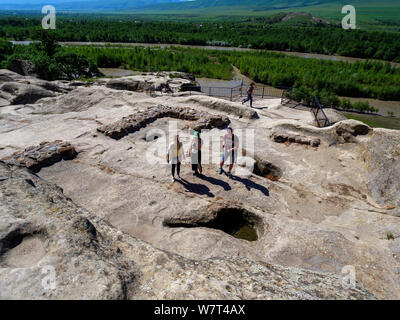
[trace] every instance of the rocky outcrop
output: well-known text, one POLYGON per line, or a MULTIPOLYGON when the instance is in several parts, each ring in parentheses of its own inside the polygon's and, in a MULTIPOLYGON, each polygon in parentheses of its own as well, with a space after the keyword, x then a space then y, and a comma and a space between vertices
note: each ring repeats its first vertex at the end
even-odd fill
POLYGON ((0 86, 0 90, 5 92, 11 95, 11 99, 10 104, 25 104, 34 103, 38 100, 47 97, 53 97, 57 95, 53 92, 43 88, 36 85, 20 83, 18 82, 8 82, 0 86))
POLYGON ((28 104, 37 102, 40 99, 50 97, 57 97, 61 93, 67 93, 73 90, 74 86, 68 82, 62 81, 49 81, 43 80, 30 76, 24 76, 8 70, 0 70, 0 106, 4 106, 12 104, 28 104))
POLYGON ((24 76, 21 75, 15 72, 5 69, 0 69, 0 83, 3 82, 15 81, 24 79, 24 76))
MULTIPOLYGON (((381 133, 379 135, 375 135, 369 140, 365 142, 365 149, 363 153, 363 158, 369 170, 371 182, 370 181, 369 187, 373 196, 380 204, 389 208, 390 208, 394 215, 400 216, 400 134, 395 130, 388 131, 379 129, 374 129, 381 133)), ((365 133, 365 128, 360 132, 365 133)))
POLYGON ((10 70, 23 76, 27 76, 34 75, 36 71, 36 69, 35 65, 31 62, 27 60, 17 59, 13 60, 11 62, 10 70))
POLYGON ((9 167, 0 161, 0 175, 3 179, 0 183, 0 200, 2 204, 0 211, 0 279, 0 299, 126 299, 126 290, 135 280, 132 264, 116 252, 117 247, 109 247, 111 238, 104 239, 101 228, 96 229, 88 217, 87 212, 77 207, 64 196, 59 188, 43 181, 36 176, 15 167, 9 167))
POLYGON ((243 107, 240 103, 233 102, 221 99, 206 96, 198 95, 187 97, 182 100, 186 103, 194 103, 209 109, 234 115, 240 118, 253 119, 257 119, 259 116, 255 110, 247 107, 243 107))
POLYGON ((39 172, 42 167, 49 166, 59 161, 63 160, 70 160, 74 158, 77 154, 74 147, 69 143, 58 140, 53 142, 43 142, 38 146, 32 146, 27 148, 22 152, 17 152, 9 157, 3 160, 7 163, 12 163, 21 166, 23 166, 35 172, 39 172))
POLYGON ((335 126, 336 139, 341 143, 351 142, 355 142, 355 137, 359 136, 360 135, 365 135, 369 134, 372 130, 369 126, 361 122, 353 121, 355 120, 352 120, 348 121, 343 121, 339 123, 335 126))
POLYGON ((400 298, 400 249, 398 131, 373 129, 358 121, 345 120, 326 128, 312 126, 313 118, 309 112, 280 106, 280 99, 257 100, 257 117, 251 117, 254 110, 237 103, 202 95, 160 94, 149 95, 139 91, 117 90, 106 87, 107 79, 77 86, 67 82, 41 82, 28 76, 11 82, 57 87, 56 96, 41 99, 34 104, 8 105, 0 108, 0 159, 8 158, 12 166, 0 164, 0 298, 99 299, 210 299, 301 299, 400 298), (214 127, 203 131, 203 176, 193 177, 188 157, 182 162, 181 179, 171 183, 171 169, 164 159, 168 145, 170 116, 175 117, 185 153, 189 150, 193 124, 214 127), (68 141, 80 154, 71 161, 51 161, 34 175, 12 161, 11 156, 42 142, 55 140, 68 141), (220 142, 227 131, 218 127, 229 123, 240 140, 237 162, 231 176, 217 173, 222 152, 220 142), (269 137, 275 132, 321 140, 318 147, 276 142, 269 137), (96 131, 100 127, 114 131, 119 121, 126 132, 140 124, 141 129, 118 141, 96 131), (342 280, 349 268, 355 270, 356 290, 343 289, 342 280), (165 116, 148 123, 160 110, 167 110, 165 116), (51 288, 52 270, 56 273, 56 289, 51 288), (126 127, 121 121, 126 116, 126 127))
POLYGON ((186 91, 200 91, 200 87, 196 84, 193 76, 188 74, 182 73, 164 72, 166 73, 146 73, 146 74, 117 78, 106 81, 106 86, 111 89, 133 91, 159 91, 173 93, 171 92, 186 91))
POLYGON ((204 112, 200 112, 194 109, 186 108, 170 107, 160 105, 156 107, 151 107, 144 111, 125 117, 121 120, 109 125, 101 126, 97 130, 114 139, 119 139, 129 134, 137 131, 158 119, 167 117, 177 119, 183 120, 196 121, 191 126, 193 130, 199 131, 203 129, 222 128, 227 126, 230 122, 229 118, 220 116, 215 116, 204 112))
POLYGON ((63 195, 61 189, 17 167, 9 167, 0 161, 0 199, 2 203, 0 210, 0 299, 209 299, 370 299, 375 297, 362 288, 352 289, 344 289, 340 278, 335 275, 273 265, 241 258, 212 259, 195 261, 156 249, 146 243, 122 233, 84 209, 76 205, 63 195))
MULTIPOLYGON (((288 141, 290 136, 292 141, 299 136, 305 138, 303 143, 308 144, 306 140, 310 141, 314 138, 320 139, 320 141, 325 140, 330 145, 336 144, 353 143, 358 142, 357 137, 367 135, 373 132, 373 129, 367 125, 359 121, 350 119, 341 121, 329 127, 321 128, 316 128, 313 126, 305 126, 290 120, 281 121, 277 121, 275 125, 274 124, 271 138, 274 139, 274 133, 278 133, 275 142, 283 142, 288 141)), ((301 141, 299 137, 299 142, 301 141)))
POLYGON ((273 132, 270 137, 276 142, 279 143, 285 143, 285 142, 309 145, 313 147, 318 147, 320 144, 320 140, 321 139, 304 136, 298 134, 286 132, 273 132))

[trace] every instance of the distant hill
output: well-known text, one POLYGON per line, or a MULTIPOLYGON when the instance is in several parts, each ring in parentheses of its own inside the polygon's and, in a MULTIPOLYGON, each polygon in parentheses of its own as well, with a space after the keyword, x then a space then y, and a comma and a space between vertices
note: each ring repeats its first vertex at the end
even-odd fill
MULTIPOLYGON (((64 1, 60 0, 53 0, 49 2, 48 0, 0 0, 0 10, 39 10, 45 5, 52 4, 59 10, 84 11, 133 11, 145 8, 148 11, 175 11, 218 8, 235 8, 253 11, 263 11, 294 8, 300 8, 310 6, 315 6, 343 2, 339 0, 68 0, 64 1)), ((365 3, 370 0, 364 0, 365 3)))
POLYGON ((42 0, 0 0, 0 10, 40 10, 43 6, 51 4, 58 10, 63 11, 93 11, 91 12, 108 11, 133 10, 145 7, 153 6, 162 3, 167 6, 172 3, 186 1, 184 0, 65 0, 67 1, 59 0, 54 0, 50 1, 42 0))
POLYGON ((309 6, 321 5, 325 4, 342 2, 335 0, 195 0, 193 1, 187 1, 179 3, 165 4, 160 5, 154 9, 175 10, 189 10, 194 9, 217 8, 245 8, 253 10, 262 11, 282 9, 293 8, 299 8, 309 6))
MULTIPOLYGON (((241 17, 246 16, 267 16, 282 12, 289 13, 295 11, 306 12, 330 21, 340 22, 342 17, 341 10, 342 6, 350 3, 346 0, 64 0, 0 0, 0 10, 15 11, 40 11, 43 5, 51 4, 55 6, 57 11, 84 13, 107 13, 142 14, 160 19, 175 16, 184 19, 192 19, 206 16, 211 17, 219 17, 219 19, 225 19, 235 16, 241 17)), ((366 23, 373 26, 388 24, 396 27, 400 22, 400 0, 352 0, 351 4, 357 8, 357 20, 359 24, 366 23)), ((298 16, 289 19, 290 23, 296 22, 307 23, 308 17, 304 16, 298 16)), ((311 23, 324 24, 324 21, 318 22, 312 19, 311 23)))

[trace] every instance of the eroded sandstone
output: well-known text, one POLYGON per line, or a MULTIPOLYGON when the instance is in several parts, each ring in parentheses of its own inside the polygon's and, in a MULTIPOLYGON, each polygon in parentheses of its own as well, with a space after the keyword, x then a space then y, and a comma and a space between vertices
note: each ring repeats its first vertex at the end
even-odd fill
MULTIPOLYGON (((310 112, 280 106, 280 99, 255 100, 257 112, 238 103, 201 95, 156 94, 151 96, 143 92, 106 88, 107 80, 102 79, 92 83, 75 85, 67 82, 44 84, 60 88, 55 97, 44 98, 32 104, 6 105, 0 108, 0 158, 6 158, 31 146, 37 146, 43 141, 66 140, 80 152, 72 161, 59 161, 42 168, 36 177, 17 166, 0 165, 0 239, 5 245, 1 254, 0 297, 30 298, 147 299, 243 298, 248 299, 288 298, 293 299, 379 298, 394 299, 400 298, 400 227, 398 161, 399 131, 371 128, 355 120, 344 120, 326 128, 315 128, 310 112), (97 132, 98 128, 142 113, 158 105, 181 109, 193 109, 195 113, 224 119, 228 117, 246 152, 240 152, 231 178, 217 172, 221 155, 221 138, 227 132, 217 127, 202 133, 204 141, 209 141, 209 155, 204 154, 203 177, 193 177, 188 159, 183 161, 180 181, 171 184, 170 168, 165 162, 165 149, 172 134, 167 131, 170 118, 158 118, 117 141, 97 132), (264 228, 255 241, 249 241, 232 235, 213 223, 214 207, 222 204, 227 210, 238 207, 227 215, 246 212, 257 217, 254 226, 264 228), (276 143, 270 137, 275 131, 321 140, 317 149, 296 143, 276 143), (46 291, 41 285, 46 265, 56 269, 58 285, 56 291, 46 291), (344 266, 353 266, 356 272, 357 290, 349 291, 341 287, 344 266), (155 151, 152 160, 148 160, 149 149, 155 151), (29 255, 29 247, 38 254, 29 255), (158 134, 147 135, 155 128, 158 134), (205 225, 198 225, 203 216, 205 225)), ((176 122, 186 152, 192 135, 190 126, 198 121, 178 118, 176 122)), ((30 81, 39 85, 37 80, 0 72, 9 82, 30 81)))
POLYGON ((17 167, 11 167, 0 161, 0 176, 8 178, 0 182, 0 198, 2 205, 0 211, 0 244, 3 249, 0 253, 0 299, 212 299, 325 299, 370 299, 375 297, 359 286, 355 289, 343 289, 340 278, 335 275, 273 265, 241 258, 212 259, 201 261, 195 261, 156 249, 150 245, 121 232, 67 199, 59 188, 17 167), (21 255, 24 246, 37 250, 42 247, 41 256, 28 257, 21 255), (32 180, 36 186, 35 188, 25 183, 26 178, 32 180), (48 281, 49 273, 55 277, 48 281), (40 238, 47 240, 40 243, 40 238), (16 261, 19 268, 15 268, 16 261))
POLYGON ((68 142, 57 140, 52 142, 43 142, 38 146, 32 146, 27 148, 21 152, 16 152, 9 157, 4 159, 8 163, 12 163, 18 165, 23 166, 35 172, 39 172, 42 167, 49 166, 59 161, 64 160, 70 160, 74 158, 77 154, 75 148, 68 142))
POLYGON ((151 107, 144 111, 140 111, 137 113, 124 118, 112 124, 99 127, 97 130, 114 139, 119 139, 129 134, 137 131, 158 119, 167 117, 182 120, 195 121, 195 123, 191 124, 192 129, 199 131, 203 129, 222 128, 228 126, 230 122, 228 117, 217 116, 204 112, 198 111, 192 108, 187 108, 171 107, 160 105, 155 107, 151 107))

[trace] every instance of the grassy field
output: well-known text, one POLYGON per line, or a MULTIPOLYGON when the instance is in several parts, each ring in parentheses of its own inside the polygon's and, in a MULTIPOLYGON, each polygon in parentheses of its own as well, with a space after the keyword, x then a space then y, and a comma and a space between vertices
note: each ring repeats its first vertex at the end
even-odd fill
POLYGON ((344 113, 344 114, 346 118, 361 121, 373 128, 384 128, 391 129, 400 130, 400 120, 399 118, 389 117, 378 116, 362 114, 348 113, 344 113))
MULTIPOLYGON (((153 6, 148 8, 136 9, 127 9, 116 11, 109 10, 103 11, 98 8, 95 10, 85 10, 81 8, 77 11, 69 11, 57 10, 59 15, 77 15, 84 16, 90 14, 95 14, 99 17, 108 18, 112 16, 118 16, 123 19, 123 15, 130 19, 139 19, 165 21, 197 21, 201 22, 210 21, 239 21, 251 17, 265 17, 274 15, 280 12, 308 12, 315 16, 339 23, 344 16, 341 12, 342 7, 347 4, 353 5, 356 9, 358 27, 363 28, 391 31, 400 31, 400 0, 360 0, 346 1, 342 0, 334 1, 326 1, 317 5, 303 5, 311 1, 296 0, 275 2, 274 0, 271 5, 261 5, 262 2, 255 0, 244 0, 240 2, 236 1, 231 5, 226 3, 229 1, 210 1, 210 6, 204 6, 198 5, 197 1, 153 6)), ((39 14, 41 13, 30 11, 16 11, 20 14, 31 15, 39 14)), ((15 12, 7 11, 0 12, 0 16, 5 15, 9 16, 15 14, 15 12)))
MULTIPOLYGON (((197 19, 206 17, 211 20, 227 19, 229 17, 254 17, 269 16, 281 12, 307 12, 319 17, 338 22, 340 22, 344 16, 341 12, 342 7, 346 4, 352 4, 356 9, 358 27, 373 29, 383 29, 387 31, 399 31, 400 15, 400 0, 354 0, 349 3, 348 1, 338 1, 333 3, 323 4, 312 6, 286 7, 276 8, 269 9, 265 7, 247 5, 239 6, 223 6, 219 7, 191 8, 185 9, 186 4, 181 5, 180 9, 167 10, 160 10, 153 8, 151 11, 147 10, 142 10, 141 14, 162 15, 169 14, 171 18, 174 16, 184 19, 197 19)), ((139 13, 139 10, 134 13, 139 13)))
MULTIPOLYGON (((360 27, 368 29, 373 29, 391 31, 399 31, 399 25, 389 25, 395 22, 400 23, 400 1, 396 0, 394 1, 355 1, 351 2, 356 9, 357 24, 360 27), (388 23, 386 26, 384 22, 388 23)), ((340 22, 344 15, 341 12, 341 4, 333 4, 311 7, 302 8, 302 11, 308 12, 314 15, 340 22)))

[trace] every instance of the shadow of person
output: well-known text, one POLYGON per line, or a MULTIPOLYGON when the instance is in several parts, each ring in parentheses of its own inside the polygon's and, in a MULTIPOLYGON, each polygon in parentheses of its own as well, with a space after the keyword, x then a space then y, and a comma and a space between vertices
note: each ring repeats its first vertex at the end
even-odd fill
POLYGON ((207 176, 203 175, 201 176, 199 176, 199 178, 210 183, 214 185, 221 186, 225 191, 229 191, 232 189, 230 185, 226 182, 222 180, 207 176))
POLYGON ((215 196, 206 185, 201 184, 197 184, 191 183, 186 180, 182 178, 179 180, 176 181, 181 184, 187 191, 201 195, 206 195, 209 197, 215 197, 215 196))
POLYGON ((255 189, 261 191, 265 196, 269 196, 269 190, 265 187, 252 181, 251 180, 246 178, 242 178, 238 176, 234 176, 232 175, 231 179, 235 181, 237 181, 243 183, 248 191, 252 190, 250 189, 255 189))

